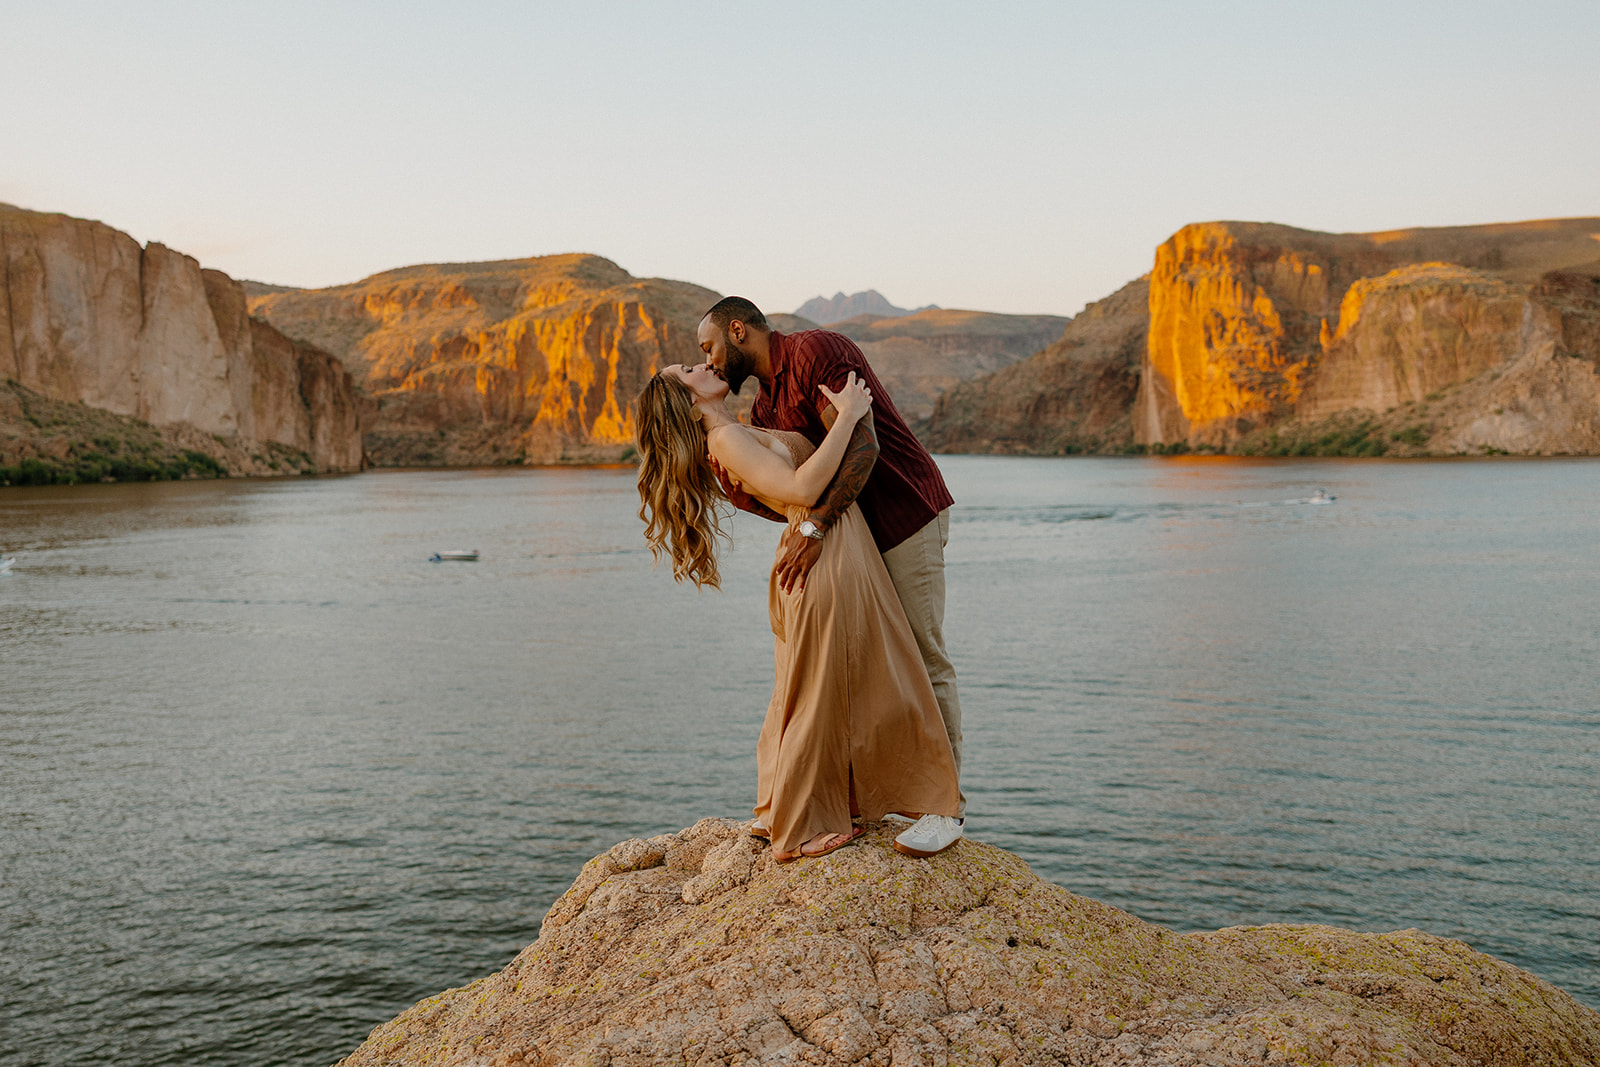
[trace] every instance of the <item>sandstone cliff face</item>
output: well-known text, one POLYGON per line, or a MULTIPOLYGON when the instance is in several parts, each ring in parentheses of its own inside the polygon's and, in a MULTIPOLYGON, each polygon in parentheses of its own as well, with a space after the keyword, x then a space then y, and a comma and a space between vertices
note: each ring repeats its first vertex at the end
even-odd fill
POLYGON ((962 382, 1001 370, 1033 354, 1060 337, 1070 319, 1046 315, 1012 315, 959 310, 931 309, 895 317, 863 316, 835 323, 828 328, 854 339, 893 398, 897 408, 909 421, 928 417, 941 393, 962 382))
MULTIPOLYGON (((1158 249, 1150 286, 1148 347, 1135 413, 1135 431, 1141 443, 1229 448, 1255 429, 1289 418, 1314 419, 1352 408, 1385 411, 1540 355, 1554 356, 1553 329, 1585 353, 1594 351, 1586 311, 1569 309, 1564 320, 1554 304, 1586 301, 1577 290, 1541 278, 1597 259, 1600 218, 1339 236, 1253 222, 1188 225, 1158 249)), ((1434 427, 1438 442, 1539 440, 1554 451, 1588 450, 1586 445, 1561 435, 1470 431, 1458 422, 1434 427)), ((1518 373, 1531 394, 1575 385, 1580 408, 1588 385, 1568 367, 1530 365, 1518 373)))
POLYGON ((377 402, 375 420, 366 442, 370 459, 379 465, 452 465, 616 460, 627 451, 633 436, 632 399, 650 375, 666 364, 700 362, 694 328, 718 294, 687 283, 637 278, 597 255, 561 255, 499 262, 421 266, 381 273, 358 283, 322 290, 260 290, 251 299, 252 312, 285 333, 334 352, 377 402))
POLYGON ((1330 1063, 1523 1067, 1600 1062, 1600 1016, 1536 977, 1454 941, 1414 931, 1368 935, 1322 926, 1264 926, 1182 936, 1038 879, 1016 855, 967 840, 932 860, 910 860, 889 848, 894 830, 876 826, 863 841, 824 858, 779 867, 739 823, 708 819, 681 833, 626 842, 591 861, 546 916, 539 939, 497 975, 427 999, 375 1031, 342 1065, 622 1065, 804 1063, 823 1065, 1099 1064, 1234 1065, 1330 1063))
POLYGON ((1061 454, 1121 451, 1133 445, 1131 413, 1147 343, 1149 278, 1140 278, 1109 297, 1087 306, 1047 348, 1027 359, 991 375, 952 388, 940 396, 931 417, 917 430, 923 441, 933 451, 1034 454, 1061 454))
MULTIPOLYGON (((250 322, 241 286, 220 272, 202 270, 196 260, 155 243, 142 248, 132 238, 101 223, 0 205, 0 373, 50 401, 75 402, 161 427, 180 426, 223 439, 227 455, 253 455, 255 445, 274 444, 309 455, 319 470, 357 470, 361 464, 358 403, 350 380, 328 354, 290 342, 262 323, 250 322)), ((239 473, 271 473, 265 460, 256 471, 249 460, 239 473)))

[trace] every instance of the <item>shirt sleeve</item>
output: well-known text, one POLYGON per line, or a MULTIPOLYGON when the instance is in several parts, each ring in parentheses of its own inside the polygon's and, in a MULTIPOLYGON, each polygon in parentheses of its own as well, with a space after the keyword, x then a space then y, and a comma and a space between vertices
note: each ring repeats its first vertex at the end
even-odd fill
POLYGON ((867 364, 863 353, 850 339, 839 334, 828 332, 811 341, 808 347, 804 385, 808 395, 804 398, 820 412, 829 405, 827 399, 817 386, 824 385, 835 392, 843 388, 851 371, 861 380, 867 377, 867 364))

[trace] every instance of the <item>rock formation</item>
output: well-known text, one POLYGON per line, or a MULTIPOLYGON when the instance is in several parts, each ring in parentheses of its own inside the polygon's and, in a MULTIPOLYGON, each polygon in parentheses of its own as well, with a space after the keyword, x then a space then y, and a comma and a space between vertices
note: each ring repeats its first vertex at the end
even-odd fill
POLYGON ((205 270, 192 258, 153 242, 142 249, 130 236, 98 222, 0 205, 0 375, 47 401, 80 404, 190 436, 198 449, 233 462, 230 473, 274 473, 266 453, 304 453, 318 471, 358 470, 361 464, 359 401, 349 377, 329 354, 291 340, 248 316, 243 288, 221 272, 205 270))
POLYGON ((886 317, 904 316, 927 310, 936 310, 936 304, 912 310, 896 307, 875 289, 847 295, 840 291, 831 298, 825 298, 820 295, 809 300, 794 312, 795 316, 802 317, 825 326, 863 315, 886 317))
POLYGON ((959 310, 930 309, 895 317, 864 315, 832 324, 828 328, 854 339, 890 393, 899 411, 909 420, 927 418, 941 394, 961 382, 1002 369, 1034 353, 1060 337, 1069 320, 1061 316, 1001 314, 959 310))
POLYGON ((599 256, 573 254, 494 262, 414 266, 378 274, 357 283, 315 291, 252 286, 251 311, 283 332, 336 353, 377 404, 366 446, 371 461, 382 466, 615 461, 629 451, 633 434, 632 399, 650 375, 665 364, 700 361, 694 328, 718 294, 687 283, 635 277, 599 256))
POLYGON ((1183 228, 1157 250, 1141 326, 1128 328, 1143 335, 1129 425, 1085 433, 1086 411, 1105 411, 1116 381, 1076 366, 1060 347, 949 393, 921 432, 936 450, 1054 453, 1063 451, 1210 450, 1248 454, 1600 453, 1600 218, 1338 235, 1263 223, 1217 222, 1183 228))
MULTIPOLYGON (((251 309, 287 334, 307 340, 339 355, 377 403, 377 417, 367 440, 368 456, 378 465, 444 465, 615 461, 630 452, 633 429, 632 399, 645 380, 663 365, 702 359, 694 338, 699 319, 719 294, 685 282, 638 278, 597 256, 564 255, 491 263, 418 266, 384 273, 355 284, 315 291, 250 284, 251 309)), ((832 326, 859 342, 901 410, 913 419, 927 414, 937 394, 951 384, 1012 363, 1059 336, 1064 318, 932 310, 891 318, 863 316, 832 326)), ((779 313, 770 316, 774 328, 787 332, 818 327, 813 320, 779 313)), ((732 402, 737 412, 747 412, 755 394, 751 388, 732 402)))
POLYGON ((926 446, 935 451, 1034 454, 1063 454, 1123 451, 1133 445, 1132 410, 1146 347, 1148 279, 1141 277, 1109 297, 1087 306, 1047 348, 1030 358, 991 375, 952 388, 940 396, 930 419, 917 429, 926 446))
POLYGON ((1150 282, 1148 347, 1133 421, 1141 443, 1232 448, 1254 431, 1292 419, 1305 422, 1354 409, 1382 413, 1476 381, 1472 399, 1502 409, 1499 424, 1471 405, 1432 415, 1427 435, 1444 450, 1593 451, 1597 432, 1593 371, 1600 352, 1581 330, 1564 334, 1560 322, 1585 320, 1597 310, 1580 282, 1563 283, 1549 275, 1600 273, 1600 219, 1575 219, 1501 225, 1337 235, 1255 223, 1212 223, 1187 226, 1158 248, 1150 282), (1488 378, 1509 376, 1517 383, 1488 389, 1488 378))
POLYGON ((342 1065, 606 1065, 806 1063, 822 1065, 1003 1064, 1394 1064, 1517 1067, 1600 1062, 1600 1016, 1542 980, 1454 941, 1415 931, 1365 935, 1324 926, 1263 926, 1181 935, 1042 881, 1011 853, 967 840, 930 861, 895 854, 886 827, 828 857, 780 867, 740 823, 706 819, 684 832, 622 843, 591 861, 547 914, 539 938, 500 973, 423 1001, 375 1031, 342 1065))

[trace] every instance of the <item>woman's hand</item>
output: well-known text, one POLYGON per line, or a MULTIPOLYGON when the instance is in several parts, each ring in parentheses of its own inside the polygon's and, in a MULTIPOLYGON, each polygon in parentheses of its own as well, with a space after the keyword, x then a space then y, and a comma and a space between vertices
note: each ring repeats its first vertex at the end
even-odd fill
POLYGON ((857 421, 871 409, 872 395, 870 388, 851 371, 848 375, 846 384, 837 392, 831 391, 826 384, 819 384, 818 388, 834 408, 839 418, 852 422, 857 421))

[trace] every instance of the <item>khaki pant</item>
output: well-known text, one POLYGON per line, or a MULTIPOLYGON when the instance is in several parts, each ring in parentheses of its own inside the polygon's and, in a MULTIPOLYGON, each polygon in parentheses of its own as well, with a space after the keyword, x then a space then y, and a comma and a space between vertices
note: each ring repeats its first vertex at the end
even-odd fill
MULTIPOLYGON (((948 541, 949 509, 944 509, 936 518, 903 542, 883 554, 884 563, 904 609, 928 672, 951 745, 958 777, 960 772, 962 737, 960 704, 954 668, 946 652, 942 630, 946 595, 944 567, 944 549, 948 541)), ((960 799, 960 813, 964 817, 966 803, 964 793, 960 799)))

